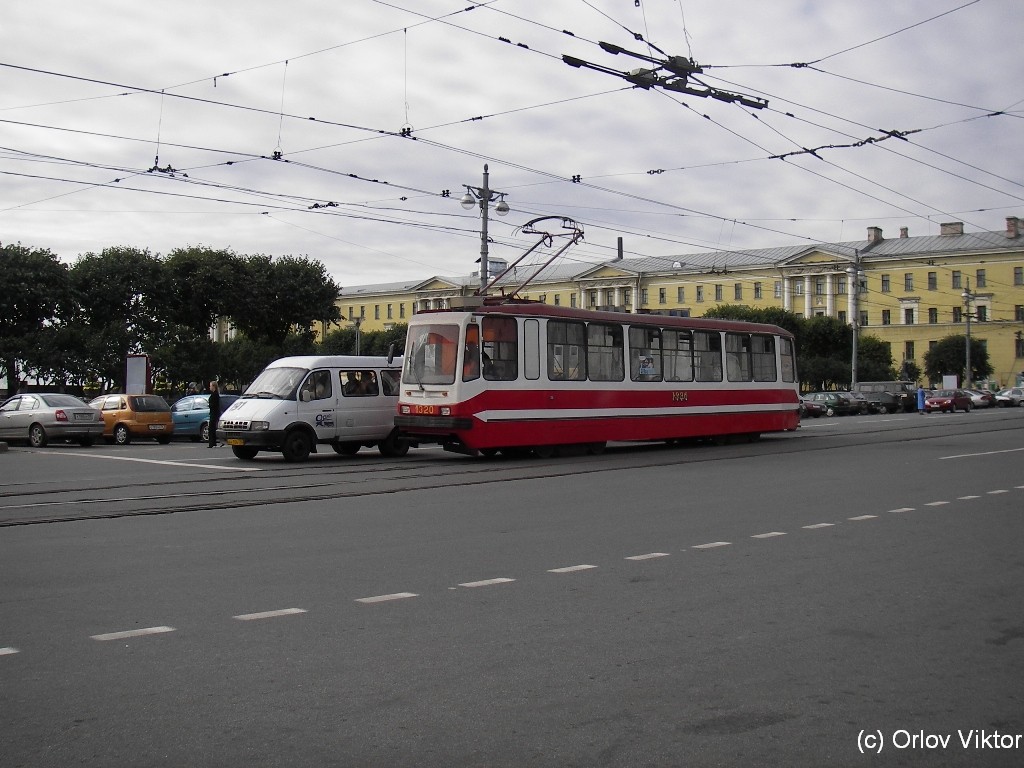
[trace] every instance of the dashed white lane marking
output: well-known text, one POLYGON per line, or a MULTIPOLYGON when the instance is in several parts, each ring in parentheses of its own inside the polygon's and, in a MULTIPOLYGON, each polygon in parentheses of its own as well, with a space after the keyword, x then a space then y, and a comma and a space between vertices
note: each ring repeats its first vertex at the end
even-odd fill
MULTIPOLYGON (((87 458, 144 463, 192 468, 204 468, 230 471, 249 472, 262 471, 262 468, 242 465, 215 465, 165 460, 149 459, 135 457, 117 456, 93 453, 77 452, 73 453, 61 453, 60 456, 72 455, 83 458, 87 458)), ((44 455, 58 455, 54 453, 48 453, 44 455)))
POLYGON ((19 651, 18 649, 11 647, 0 648, 0 656, 6 655, 10 655, 18 653, 19 651))
POLYGON ((924 504, 930 507, 945 505, 951 503, 947 501, 935 501, 924 504))
POLYGON ((401 592, 356 599, 355 602, 366 604, 371 604, 410 598, 417 597, 419 594, 408 592, 401 592))
POLYGON ((784 532, 773 531, 765 533, 753 535, 751 538, 762 539, 786 535, 784 532))
POLYGON ((858 516, 850 517, 849 516, 848 520, 855 521, 862 521, 870 519, 874 519, 878 516, 869 514, 868 514, 858 516))
POLYGON ((462 587, 473 588, 494 585, 498 584, 514 582, 516 579, 502 577, 500 578, 496 578, 472 582, 461 583, 458 585, 462 587))
POLYGON ((915 508, 907 507, 897 508, 888 511, 891 513, 899 513, 913 511, 915 510, 915 508))
POLYGON ((999 489, 997 490, 992 490, 987 492, 987 494, 992 495, 1003 494, 1008 493, 1008 490, 999 489))
POLYGON ((573 566, 563 567, 548 570, 549 573, 568 573, 591 569, 597 568, 599 566, 586 564, 581 564, 573 566))
POLYGON ((982 452, 967 454, 955 455, 939 457, 939 460, 954 459, 975 457, 992 455, 1015 452, 1024 451, 1024 448, 1019 448, 1015 449, 1010 449, 994 451, 982 452))
POLYGON ((720 541, 716 542, 712 542, 700 545, 696 545, 691 548, 695 549, 709 549, 721 547, 730 545, 731 542, 720 541))
POLYGON ((808 529, 816 529, 828 527, 834 527, 835 524, 831 523, 819 523, 815 524, 803 526, 803 528, 808 529))
POLYGON ((656 552, 625 557, 626 560, 639 561, 670 556, 670 553, 656 552))
POLYGON ((241 621, 250 621, 296 614, 306 613, 306 609, 296 608, 289 608, 237 615, 232 618, 241 621))
POLYGON ((969 500, 981 498, 979 495, 965 495, 967 496, 958 497, 958 500, 969 500))
POLYGON ((118 640, 176 631, 174 628, 166 626, 153 627, 95 635, 90 638, 99 641, 105 641, 118 640))

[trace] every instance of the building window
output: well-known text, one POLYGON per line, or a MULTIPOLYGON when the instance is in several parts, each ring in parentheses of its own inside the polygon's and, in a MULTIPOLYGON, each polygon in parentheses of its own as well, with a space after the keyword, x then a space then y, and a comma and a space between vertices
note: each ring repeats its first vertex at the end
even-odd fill
POLYGON ((386 316, 388 320, 393 319, 393 304, 387 304, 386 311, 386 316))
POLYGON ((685 303, 685 287, 681 286, 677 288, 677 303, 681 304, 685 303))
POLYGON ((914 308, 904 308, 904 324, 909 325, 914 324, 914 308))
POLYGON ((399 307, 399 318, 405 318, 405 304, 400 302, 399 307))
POLYGON ((743 291, 741 282, 734 284, 734 300, 738 301, 742 301, 743 297, 743 291))
POLYGON ((715 300, 719 302, 723 301, 723 288, 721 284, 715 284, 715 300))
POLYGON ((961 307, 955 306, 952 311, 953 321, 955 323, 959 323, 963 322, 963 311, 961 307))
POLYGON ((986 269, 978 269, 976 272, 976 288, 983 288, 987 287, 986 282, 986 269))
POLYGON ((914 341, 906 341, 904 344, 905 347, 904 352, 904 359, 909 360, 915 360, 915 346, 914 341))
POLYGON ((574 308, 577 306, 577 297, 575 293, 571 293, 573 294, 570 294, 570 306, 574 308))
POLYGON ((847 316, 845 311, 839 311, 837 314, 837 318, 840 323, 846 324, 847 320, 847 316))
POLYGON ((928 290, 937 290, 937 272, 927 272, 927 284, 928 290))
POLYGON ((591 308, 597 307, 598 303, 598 293, 595 289, 590 292, 590 300, 589 304, 591 308))
POLYGON ((847 282, 845 276, 839 275, 836 279, 836 291, 837 295, 847 295, 847 282))
POLYGON ((354 306, 350 305, 348 308, 348 319, 353 321, 354 317, 354 306))
POLYGON ((553 298, 555 307, 556 306, 560 306, 560 294, 556 293, 553 298))
POLYGON ((546 303, 546 293, 541 293, 538 298, 539 302, 544 303, 546 303))
POLYGON ((1014 267, 1014 286, 1020 286, 1024 285, 1024 267, 1017 266, 1019 267, 1014 267))
POLYGON ((755 300, 759 300, 763 298, 763 290, 761 282, 754 282, 754 296, 755 300))
POLYGON ((890 275, 884 273, 881 277, 881 292, 885 293, 889 293, 891 290, 890 279, 890 275))
POLYGON ((934 307, 930 307, 928 310, 928 320, 929 324, 938 324, 938 309, 934 307))
POLYGON ((1014 314, 1015 321, 1020 322, 1024 322, 1024 305, 1015 305, 1014 314))
POLYGON ((783 286, 782 281, 774 281, 774 298, 779 299, 783 298, 783 286))
POLYGON ((696 288, 696 302, 704 302, 704 290, 702 285, 698 285, 696 288))
POLYGON ((374 319, 376 320, 380 320, 380 305, 374 305, 374 319))
POLYGON ((865 310, 859 311, 860 321, 859 325, 862 327, 865 327, 869 325, 869 313, 865 310))
POLYGON ((663 305, 667 303, 667 290, 664 288, 659 288, 659 305, 663 305))
POLYGON ((360 319, 365 319, 366 314, 365 311, 366 309, 364 305, 361 305, 359 309, 359 315, 360 319))
POLYGON ((958 270, 954 270, 952 273, 952 283, 951 287, 955 289, 962 289, 962 273, 958 270))
POLYGON ((1024 357, 1024 338, 1021 338, 1018 334, 1018 336, 1015 340, 1015 357, 1020 358, 1024 357))
POLYGON ((913 273, 905 273, 904 278, 904 288, 905 292, 912 292, 914 289, 914 284, 913 273))
POLYGON ((881 311, 882 321, 882 325, 887 325, 891 324, 891 310, 885 309, 881 311))
POLYGON ((802 296, 804 293, 804 284, 802 280, 796 280, 793 286, 794 291, 794 295, 798 296, 802 296))
POLYGON ((986 322, 988 319, 987 313, 988 307, 984 305, 978 305, 976 308, 976 318, 978 322, 986 322))

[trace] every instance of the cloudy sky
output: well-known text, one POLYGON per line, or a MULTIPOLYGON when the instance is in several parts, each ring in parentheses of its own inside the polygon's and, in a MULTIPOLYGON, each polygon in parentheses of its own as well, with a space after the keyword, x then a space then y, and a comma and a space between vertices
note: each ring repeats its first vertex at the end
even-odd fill
MULTIPOLYGON (((584 229, 584 241, 563 257, 589 264, 613 258, 620 236, 627 256, 677 258, 688 253, 864 239, 867 226, 882 226, 885 236, 937 234, 941 221, 964 221, 966 231, 1001 230, 1007 215, 1024 215, 1024 62, 1019 43, 1019 0, 300 0, 176 0, 172 2, 52 1, 6 3, 0 27, 0 242, 50 249, 68 262, 110 246, 134 246, 162 254, 191 245, 319 259, 341 286, 470 273, 479 254, 480 212, 459 206, 466 185, 482 187, 484 164, 512 211, 490 216, 491 256, 512 259, 536 241, 518 229, 538 216, 571 217, 584 229), (691 59, 704 70, 685 81, 665 68, 655 70, 662 86, 637 88, 621 74, 666 62, 691 59), (746 105, 661 87, 666 84, 744 97, 746 105), (566 65, 565 55, 594 67, 566 65)), ((557 218, 540 226, 562 232, 557 218)))

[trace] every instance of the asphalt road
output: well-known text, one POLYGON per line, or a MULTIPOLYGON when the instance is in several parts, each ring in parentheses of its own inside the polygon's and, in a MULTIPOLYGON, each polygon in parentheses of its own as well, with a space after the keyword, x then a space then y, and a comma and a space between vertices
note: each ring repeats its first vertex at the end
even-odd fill
POLYGON ((1024 758, 1024 408, 963 414, 821 418, 793 433, 750 444, 718 446, 613 446, 604 456, 486 462, 422 449, 394 462, 367 450, 352 458, 322 453, 301 466, 268 457, 249 462, 191 443, 8 450, 0 464, 0 766, 471 766, 1022 765, 1024 758))

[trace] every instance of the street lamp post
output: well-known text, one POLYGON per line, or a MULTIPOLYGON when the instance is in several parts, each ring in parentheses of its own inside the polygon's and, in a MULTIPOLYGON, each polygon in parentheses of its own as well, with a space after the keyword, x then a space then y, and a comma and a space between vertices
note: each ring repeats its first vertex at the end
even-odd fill
POLYGON ((966 312, 965 317, 966 321, 965 368, 963 384, 962 386, 966 387, 970 386, 971 376, 971 301, 974 297, 970 290, 970 283, 969 278, 966 281, 966 287, 962 295, 966 308, 966 312))
POLYGON ((489 279, 488 268, 488 213, 490 203, 497 201, 495 208, 496 213, 503 216, 509 212, 509 205, 504 201, 505 193, 497 192, 489 188, 489 180, 488 165, 484 164, 483 185, 479 187, 464 185, 466 192, 459 202, 467 211, 475 206, 479 207, 481 215, 480 286, 479 294, 483 295, 489 279))
POLYGON ((852 333, 851 391, 856 391, 858 380, 857 368, 858 358, 859 314, 860 268, 859 252, 855 250, 854 264, 846 269, 849 276, 849 287, 852 293, 852 333))

